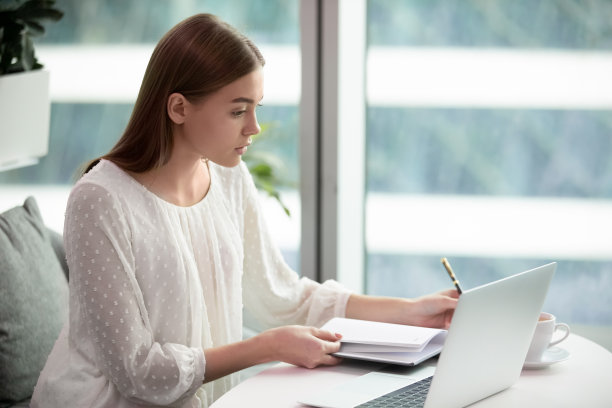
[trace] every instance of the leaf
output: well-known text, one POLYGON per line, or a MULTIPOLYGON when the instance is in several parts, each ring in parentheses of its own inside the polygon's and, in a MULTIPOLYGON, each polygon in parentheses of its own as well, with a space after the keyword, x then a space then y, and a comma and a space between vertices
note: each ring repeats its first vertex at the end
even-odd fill
POLYGON ((29 32, 25 35, 34 36, 42 36, 45 32, 45 28, 39 23, 35 21, 31 20, 26 20, 24 22, 29 32))
POLYGON ((42 20, 51 20, 56 21, 62 18, 65 13, 55 8, 55 0, 0 0, 0 28, 2 35, 0 35, 0 75, 10 73, 43 68, 35 57, 34 46, 32 42, 32 37, 44 35, 45 29, 42 20))
POLYGON ((58 21, 63 17, 64 13, 58 10, 54 9, 44 8, 39 8, 23 7, 16 11, 18 17, 23 19, 32 21, 35 20, 47 20, 58 21))
POLYGON ((13 24, 4 28, 4 37, 5 41, 3 41, 2 54, 0 60, 0 73, 3 74, 12 72, 16 72, 13 66, 17 63, 12 62, 16 59, 18 64, 17 69, 21 66, 19 62, 22 52, 22 46, 20 34, 20 26, 13 24))
POLYGON ((34 53, 33 43, 30 37, 24 35, 23 39, 21 56, 20 60, 24 70, 29 71, 27 70, 32 70, 36 63, 36 59, 34 53))
POLYGON ((270 130, 275 123, 260 123, 261 130, 259 134, 253 136, 255 144, 247 153, 243 158, 252 176, 257 189, 264 192, 277 201, 287 215, 291 217, 291 212, 284 203, 278 188, 282 186, 292 186, 293 184, 284 179, 285 169, 284 162, 276 155, 267 151, 258 149, 258 143, 270 137, 270 130))
POLYGON ((23 5, 21 4, 24 4, 26 0, 0 0, 0 12, 13 11, 17 9, 23 5))
POLYGON ((251 168, 251 172, 257 174, 257 176, 263 178, 267 178, 265 177, 271 178, 273 174, 272 168, 268 165, 263 163, 259 163, 251 168))

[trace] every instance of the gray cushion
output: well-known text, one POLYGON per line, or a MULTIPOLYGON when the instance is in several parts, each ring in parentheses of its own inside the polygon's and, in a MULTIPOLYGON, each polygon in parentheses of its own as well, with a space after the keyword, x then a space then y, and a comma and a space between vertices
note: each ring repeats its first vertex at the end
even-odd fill
POLYGON ((34 198, 29 197, 23 205, 9 210, 0 215, 0 404, 4 405, 30 397, 39 375, 67 316, 68 306, 68 289, 66 277, 52 244, 49 231, 45 226, 34 198))
POLYGON ((68 272, 68 268, 65 251, 63 244, 63 239, 62 235, 55 231, 51 229, 47 228, 47 231, 49 235, 49 239, 51 244, 63 270, 65 276, 68 281, 69 276, 68 272))

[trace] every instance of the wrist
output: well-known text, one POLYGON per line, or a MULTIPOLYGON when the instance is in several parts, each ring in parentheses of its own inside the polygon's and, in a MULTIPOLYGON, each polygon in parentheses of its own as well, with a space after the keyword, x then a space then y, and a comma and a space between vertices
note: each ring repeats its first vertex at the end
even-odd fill
POLYGON ((411 313, 413 313, 413 308, 414 302, 412 299, 398 298, 387 298, 386 306, 385 311, 385 321, 390 323, 399 324, 409 324, 407 320, 410 320, 411 313))
POLYGON ((347 304, 347 310, 346 317, 365 320, 369 320, 400 324, 406 324, 414 310, 415 300, 411 299, 388 297, 380 297, 360 295, 351 295, 347 304))
POLYGON ((249 339, 252 343, 253 348, 258 361, 257 364, 261 364, 266 363, 273 361, 277 361, 276 355, 275 351, 277 350, 276 343, 276 338, 274 334, 275 330, 271 329, 263 332, 249 339))
POLYGON ((415 308, 417 301, 411 298, 407 299, 401 299, 402 303, 401 312, 399 319, 402 324, 414 324, 413 319, 414 321, 415 308))

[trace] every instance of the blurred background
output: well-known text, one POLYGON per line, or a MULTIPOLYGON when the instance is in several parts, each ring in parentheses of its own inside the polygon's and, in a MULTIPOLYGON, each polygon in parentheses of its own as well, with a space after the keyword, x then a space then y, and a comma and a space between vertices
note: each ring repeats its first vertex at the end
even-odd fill
MULTIPOLYGON (((412 297, 449 287, 450 282, 440 264, 440 256, 448 257, 465 289, 554 260, 559 264, 545 308, 578 332, 612 349, 612 3, 608 0, 512 0, 367 0, 365 79, 366 103, 365 122, 364 265, 362 291, 370 294, 412 297)), ((47 34, 36 43, 38 58, 51 73, 51 120, 49 152, 37 165, 0 173, 0 211, 21 203, 28 194, 37 197, 46 222, 61 233, 65 202, 79 165, 108 151, 121 134, 129 118, 150 53, 161 36, 180 20, 198 12, 213 12, 255 40, 266 58, 264 106, 259 110, 259 120, 267 129, 250 151, 272 152, 282 163, 281 197, 292 213, 288 217, 276 202, 262 195, 271 228, 289 264, 300 273, 300 181, 299 150, 300 122, 311 118, 300 118, 301 66, 299 0, 58 0, 55 5, 65 13, 63 20, 48 26, 47 34)))

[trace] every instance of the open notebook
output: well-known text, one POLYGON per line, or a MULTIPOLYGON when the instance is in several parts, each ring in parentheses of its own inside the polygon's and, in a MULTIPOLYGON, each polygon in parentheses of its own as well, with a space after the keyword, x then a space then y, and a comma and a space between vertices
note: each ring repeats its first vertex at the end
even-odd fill
POLYGON ((342 334, 341 348, 334 356, 412 366, 440 353, 446 337, 446 330, 395 324, 376 322, 344 318, 333 318, 324 325, 323 329, 342 334))

